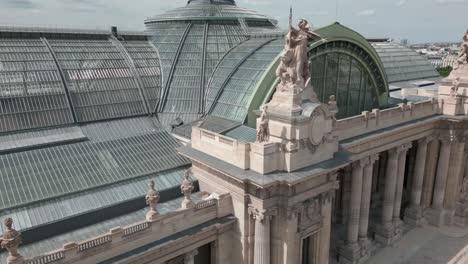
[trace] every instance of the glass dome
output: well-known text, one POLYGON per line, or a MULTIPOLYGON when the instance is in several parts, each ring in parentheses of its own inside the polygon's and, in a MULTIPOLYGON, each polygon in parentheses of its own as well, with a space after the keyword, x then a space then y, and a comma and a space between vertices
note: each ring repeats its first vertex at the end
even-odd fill
POLYGON ((153 109, 160 119, 169 122, 180 117, 184 123, 189 123, 207 113, 206 98, 208 83, 221 59, 229 52, 240 44, 260 34, 265 39, 281 37, 281 31, 276 25, 276 21, 252 11, 237 6, 234 0, 191 0, 184 6, 150 18, 145 21, 146 29, 150 40, 158 51, 161 65, 162 87, 158 105, 153 109))

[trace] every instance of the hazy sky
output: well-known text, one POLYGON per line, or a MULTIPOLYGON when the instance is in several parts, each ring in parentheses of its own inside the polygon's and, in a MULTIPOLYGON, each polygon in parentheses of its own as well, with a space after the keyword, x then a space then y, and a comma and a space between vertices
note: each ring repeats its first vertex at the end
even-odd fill
MULTIPOLYGON (((461 37, 468 26, 468 0, 298 0, 237 0, 238 5, 257 11, 280 21, 280 26, 285 29, 289 13, 289 5, 293 6, 295 19, 306 18, 316 26, 325 26, 337 20, 343 24, 367 37, 381 37, 404 38, 409 39, 410 43, 434 41, 461 41, 461 37)), ((113 25, 128 29, 144 29, 143 20, 148 17, 186 4, 187 0, 0 0, 0 24, 21 25, 72 26, 91 28, 106 28, 113 25)))

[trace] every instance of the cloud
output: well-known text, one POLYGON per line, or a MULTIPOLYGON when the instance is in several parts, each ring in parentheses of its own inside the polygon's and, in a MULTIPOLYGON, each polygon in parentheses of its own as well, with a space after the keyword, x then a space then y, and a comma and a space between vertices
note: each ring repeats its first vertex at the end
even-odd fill
POLYGON ((311 15, 324 16, 329 15, 329 12, 324 10, 320 10, 322 11, 314 11, 310 12, 311 15))
POLYGON ((362 10, 357 13, 358 16, 374 16, 376 14, 376 10, 374 9, 364 9, 366 10, 362 10))
POLYGON ((465 3, 468 1, 464 0, 436 0, 437 3, 442 4, 446 4, 461 3, 465 3))
POLYGON ((36 8, 36 4, 33 3, 32 0, 6 0, 6 7, 22 9, 31 9, 36 8))
POLYGON ((396 5, 398 6, 402 6, 406 4, 407 0, 399 0, 396 5))

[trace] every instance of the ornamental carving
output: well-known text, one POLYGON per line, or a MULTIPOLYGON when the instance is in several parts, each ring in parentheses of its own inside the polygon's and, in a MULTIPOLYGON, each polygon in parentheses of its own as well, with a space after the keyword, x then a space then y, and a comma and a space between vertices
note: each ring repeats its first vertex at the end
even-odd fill
POLYGON ((22 256, 19 254, 18 249, 19 246, 22 242, 21 234, 12 227, 14 221, 10 218, 6 218, 4 223, 6 227, 6 231, 3 235, 1 239, 1 248, 5 248, 9 253, 8 257, 7 258, 7 263, 13 263, 22 259, 22 256))
POLYGON ((261 222, 263 222, 266 220, 271 220, 272 216, 275 212, 270 210, 262 209, 257 208, 251 204, 248 207, 248 213, 252 216, 254 220, 261 222))
POLYGON ((322 204, 319 197, 315 197, 307 200, 300 204, 298 208, 301 208, 299 215, 299 222, 298 224, 299 230, 303 230, 308 228, 313 225, 319 223, 322 219, 321 208, 322 210, 322 204))

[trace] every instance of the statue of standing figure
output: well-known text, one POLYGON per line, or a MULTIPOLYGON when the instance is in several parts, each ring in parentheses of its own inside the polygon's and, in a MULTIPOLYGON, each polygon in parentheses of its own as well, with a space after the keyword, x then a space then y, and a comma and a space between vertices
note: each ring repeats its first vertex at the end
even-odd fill
POLYGON ((6 218, 4 222, 7 230, 3 235, 1 239, 1 248, 5 248, 9 253, 8 257, 7 258, 7 263, 10 264, 18 263, 22 263, 23 257, 19 254, 18 249, 19 246, 22 242, 21 233, 16 230, 12 227, 14 221, 10 218, 6 218))
POLYGON ((260 143, 268 142, 269 140, 270 133, 269 132, 269 125, 268 110, 268 106, 266 105, 265 104, 262 108, 262 112, 260 116, 260 123, 257 130, 256 141, 260 143))
POLYGON ((156 219, 157 218, 159 214, 157 210, 157 204, 159 200, 159 194, 155 189, 155 184, 154 180, 151 180, 149 185, 149 189, 145 197, 146 203, 148 206, 149 204, 149 210, 146 216, 147 221, 151 221, 156 219))
POLYGON ((298 93, 302 92, 305 88, 310 88, 312 95, 313 101, 317 101, 310 82, 310 77, 308 55, 308 43, 313 40, 321 40, 320 36, 310 31, 310 26, 306 19, 300 19, 297 29, 290 25, 288 34, 286 35, 284 52, 280 64, 277 69, 276 74, 280 79, 280 83, 277 88, 277 90, 283 92, 298 93))
POLYGON ((195 205, 192 200, 191 197, 192 191, 194 190, 194 186, 190 178, 191 173, 191 169, 187 169, 184 174, 184 178, 180 187, 182 195, 183 193, 184 195, 184 199, 181 205, 181 209, 186 209, 193 208, 195 205))
POLYGON ((458 57, 457 58, 457 62, 454 68, 454 70, 456 70, 463 66, 466 66, 468 63, 468 30, 467 30, 464 35, 463 38, 463 42, 459 49, 458 57))

